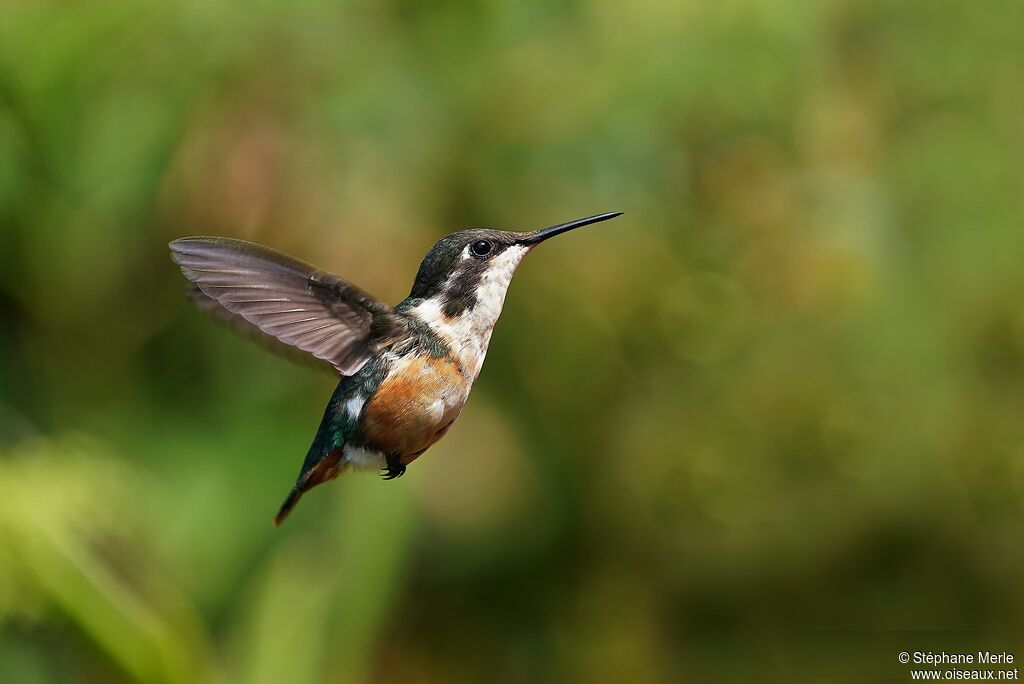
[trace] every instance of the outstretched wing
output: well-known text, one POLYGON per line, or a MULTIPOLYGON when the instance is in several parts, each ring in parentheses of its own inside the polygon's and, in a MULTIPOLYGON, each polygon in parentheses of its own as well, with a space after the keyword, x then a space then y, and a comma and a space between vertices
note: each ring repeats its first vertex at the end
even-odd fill
POLYGON ((190 237, 171 241, 172 258, 181 268, 183 273, 210 299, 231 314, 239 316, 263 333, 329 363, 342 375, 351 375, 358 371, 389 338, 395 327, 397 318, 392 308, 338 277, 276 251, 252 243, 228 238, 190 237))
POLYGON ((295 347, 291 346, 264 332, 258 327, 240 315, 232 312, 225 308, 216 300, 206 294, 194 283, 189 283, 186 294, 201 311, 237 334, 278 356, 302 367, 311 368, 335 377, 339 371, 330 363, 315 357, 295 347))

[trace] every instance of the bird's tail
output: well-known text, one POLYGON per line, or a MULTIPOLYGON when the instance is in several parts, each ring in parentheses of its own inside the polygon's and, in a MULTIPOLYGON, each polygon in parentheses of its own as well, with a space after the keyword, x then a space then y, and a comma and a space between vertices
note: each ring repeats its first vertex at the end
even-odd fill
POLYGON ((274 519, 275 525, 280 525, 285 519, 304 493, 310 489, 324 482, 334 479, 344 470, 343 451, 341 447, 331 448, 325 456, 310 464, 311 459, 308 455, 302 472, 293 488, 285 500, 274 519))

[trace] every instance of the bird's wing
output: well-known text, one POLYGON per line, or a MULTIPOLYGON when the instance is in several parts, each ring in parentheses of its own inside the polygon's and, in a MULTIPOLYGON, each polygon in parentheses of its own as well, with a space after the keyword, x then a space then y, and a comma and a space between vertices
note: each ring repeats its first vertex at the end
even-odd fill
POLYGON ((315 357, 295 347, 289 345, 268 334, 242 316, 225 308, 215 299, 209 296, 195 283, 189 283, 186 294, 200 310, 239 335, 276 355, 302 367, 311 368, 336 377, 338 371, 331 363, 315 357))
POLYGON ((199 299, 200 305, 209 308, 214 302, 230 314, 241 317, 261 332, 330 364, 342 375, 353 375, 386 343, 394 331, 398 320, 392 308, 338 277, 276 251, 245 241, 224 238, 188 237, 171 242, 172 259, 209 300, 199 299))

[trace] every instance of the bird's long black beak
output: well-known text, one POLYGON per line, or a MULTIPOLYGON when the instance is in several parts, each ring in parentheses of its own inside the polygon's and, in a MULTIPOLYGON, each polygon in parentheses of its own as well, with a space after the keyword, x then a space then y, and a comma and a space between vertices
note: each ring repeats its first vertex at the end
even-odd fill
POLYGON ((523 237, 519 240, 520 244, 532 246, 552 237, 580 227, 607 220, 620 216, 623 212, 607 212, 601 214, 579 219, 531 232, 523 234, 523 237))

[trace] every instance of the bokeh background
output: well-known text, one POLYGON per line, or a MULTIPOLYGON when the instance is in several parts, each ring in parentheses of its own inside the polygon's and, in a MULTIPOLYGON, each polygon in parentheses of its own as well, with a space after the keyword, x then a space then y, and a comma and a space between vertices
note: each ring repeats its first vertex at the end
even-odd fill
POLYGON ((890 0, 443 2, 174 2, 0 2, 0 682, 518 682, 907 681, 899 650, 1004 649, 1024 658, 1024 30, 1024 3, 890 0), (530 229, 610 209, 627 215, 543 245, 519 270, 474 396, 455 428, 398 482, 353 475, 309 494, 282 529, 271 525, 315 430, 334 381, 276 358, 214 324, 191 307, 165 243, 188 233, 234 236, 265 243, 343 275, 390 302, 405 297, 420 257, 442 233, 471 225, 530 229))

